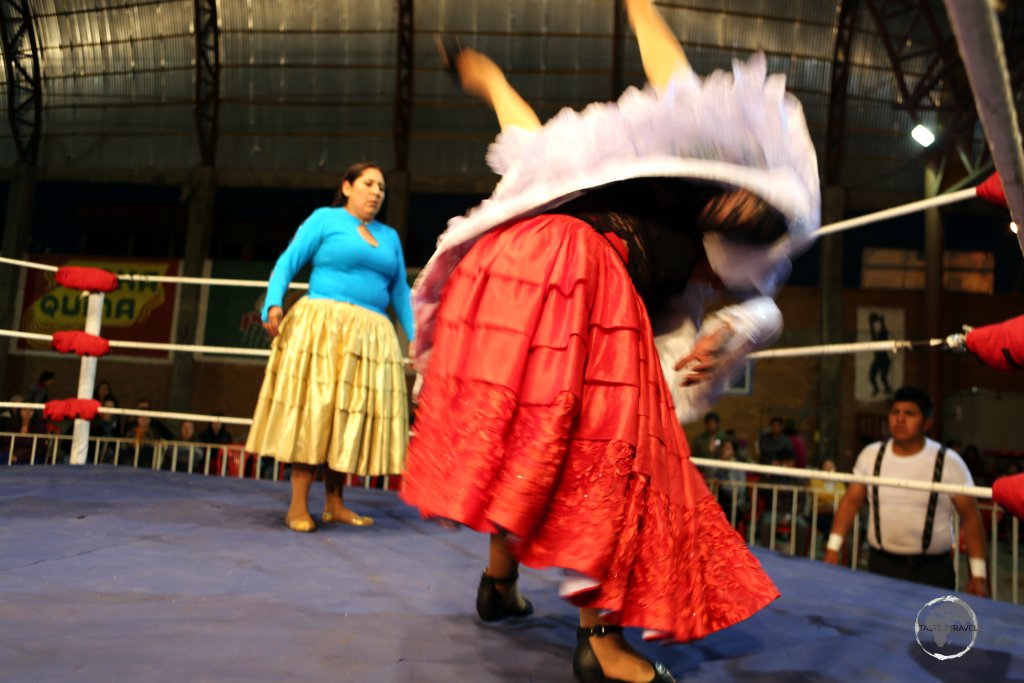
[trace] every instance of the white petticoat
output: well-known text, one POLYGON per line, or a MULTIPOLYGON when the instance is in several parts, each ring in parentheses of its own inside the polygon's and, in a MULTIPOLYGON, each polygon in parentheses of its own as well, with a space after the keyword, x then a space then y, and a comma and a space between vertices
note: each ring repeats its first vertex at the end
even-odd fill
POLYGON ((768 76, 765 56, 758 52, 746 63, 734 62, 732 74, 718 70, 702 80, 689 68, 678 70, 661 96, 651 88, 629 88, 616 103, 593 103, 580 112, 564 109, 537 130, 509 129, 498 136, 487 152, 487 162, 502 177, 491 196, 465 215, 451 219, 445 232, 439 237, 436 251, 414 284, 412 302, 417 323, 417 369, 425 370, 432 345, 434 315, 444 283, 476 239, 496 227, 553 209, 590 189, 631 178, 652 177, 690 178, 750 190, 784 214, 789 232, 770 247, 749 247, 729 243, 710 233, 703 239, 710 265, 727 288, 772 294, 788 277, 791 258, 808 247, 820 222, 820 191, 816 156, 800 103, 785 91, 784 75, 768 76))

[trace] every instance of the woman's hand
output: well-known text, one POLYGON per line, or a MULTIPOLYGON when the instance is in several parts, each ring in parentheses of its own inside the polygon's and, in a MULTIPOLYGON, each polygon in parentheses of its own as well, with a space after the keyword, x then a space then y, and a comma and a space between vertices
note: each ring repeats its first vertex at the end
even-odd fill
POLYGON ((724 325, 713 333, 699 336, 690 354, 681 359, 675 364, 674 369, 678 371, 685 371, 687 374, 681 386, 691 386, 711 379, 718 367, 720 358, 731 329, 728 325, 724 325))
POLYGON ((271 337, 276 337, 279 333, 279 328, 281 320, 283 316, 283 309, 279 306, 272 306, 268 311, 268 321, 263 323, 263 327, 271 337))

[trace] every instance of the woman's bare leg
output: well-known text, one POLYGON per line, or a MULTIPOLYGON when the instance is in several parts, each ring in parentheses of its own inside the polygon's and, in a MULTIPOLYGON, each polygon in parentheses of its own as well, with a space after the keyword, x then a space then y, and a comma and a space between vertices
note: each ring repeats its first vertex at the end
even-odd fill
POLYGON ((542 125, 535 111, 508 82, 502 70, 489 57, 472 48, 463 48, 456 57, 455 64, 463 89, 468 93, 480 98, 489 104, 496 114, 500 126, 503 131, 513 126, 529 130, 539 129, 542 125))
MULTIPOLYGON (((489 560, 485 574, 495 579, 507 579, 517 575, 519 565, 509 547, 505 535, 500 533, 490 535, 489 560)), ((521 610, 525 608, 526 602, 518 590, 518 582, 496 582, 495 586, 506 608, 521 610)))
POLYGON ((308 497, 310 488, 315 477, 316 466, 293 463, 291 467, 290 481, 291 485, 291 497, 289 509, 284 520, 291 526, 295 525, 299 531, 311 530, 313 526, 313 521, 308 509, 308 497))
POLYGON ((325 486, 325 498, 324 521, 361 526, 369 526, 373 524, 373 519, 358 514, 344 505, 343 493, 345 474, 331 469, 325 466, 324 482, 325 486))
MULTIPOLYGON (((653 668, 648 661, 633 650, 620 632, 588 639, 606 678, 627 681, 647 682, 651 680, 655 673, 653 668)), ((589 629, 602 623, 597 609, 580 608, 580 627, 589 629)))
POLYGON ((650 0, 625 0, 627 15, 638 41, 643 65, 648 82, 659 92, 664 91, 673 75, 678 69, 689 65, 683 49, 674 33, 650 0))

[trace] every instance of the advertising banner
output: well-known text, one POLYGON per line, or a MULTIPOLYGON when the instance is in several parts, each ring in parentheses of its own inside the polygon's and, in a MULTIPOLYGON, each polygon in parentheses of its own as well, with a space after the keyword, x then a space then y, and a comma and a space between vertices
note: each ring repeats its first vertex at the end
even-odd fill
MULTIPOLYGON (((172 341, 178 285, 168 283, 143 283, 122 281, 114 291, 106 293, 100 336, 112 340, 155 342, 166 343, 172 341)), ((79 290, 67 289, 56 284, 56 273, 32 269, 26 272, 24 293, 20 311, 20 331, 52 335, 55 331, 84 330, 87 301, 79 290)), ((68 256, 34 254, 28 257, 30 261, 58 266, 80 266, 104 269, 117 273, 142 273, 154 275, 178 275, 180 262, 173 260, 68 256)), ((111 358, 128 355, 168 359, 169 352, 127 349, 119 349, 112 353, 111 358)), ((24 350, 50 349, 48 342, 31 340, 18 340, 17 348, 24 350)))

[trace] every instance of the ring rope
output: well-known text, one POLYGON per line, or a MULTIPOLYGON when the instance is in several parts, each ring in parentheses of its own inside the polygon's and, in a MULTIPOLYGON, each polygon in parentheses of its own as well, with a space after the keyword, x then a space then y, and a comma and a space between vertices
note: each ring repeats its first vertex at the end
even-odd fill
POLYGON ((977 197, 977 189, 973 187, 952 193, 939 195, 935 197, 920 200, 903 205, 822 226, 813 233, 817 237, 840 232, 868 224, 874 223, 940 206, 951 204, 977 197))
POLYGON ((893 340, 847 343, 839 343, 819 345, 762 350, 748 354, 745 358, 753 360, 760 359, 798 357, 822 355, 835 355, 862 352, 868 352, 887 351, 893 353, 920 348, 928 348, 941 346, 946 340, 936 338, 926 340, 917 341, 903 340, 893 340))
POLYGON ((691 457, 690 460, 697 466, 783 476, 793 478, 830 480, 869 485, 876 485, 969 496, 987 499, 992 499, 992 489, 988 487, 971 486, 954 484, 937 483, 915 480, 873 476, 862 476, 849 473, 832 472, 730 461, 691 457))
MULTIPOLYGON (((747 355, 750 360, 848 354, 852 353, 885 351, 893 353, 920 348, 934 348, 942 345, 946 341, 937 337, 932 339, 915 341, 907 340, 893 340, 847 343, 841 343, 761 350, 747 355)), ((149 350, 160 350, 262 357, 269 357, 271 351, 267 349, 195 345, 115 340, 109 340, 111 348, 125 348, 149 350)), ((52 340, 52 335, 6 330, 0 329, 0 336, 19 338, 48 342, 52 340)), ((410 364, 410 359, 404 358, 403 363, 410 364)))
MULTIPOLYGON (((254 421, 250 418, 240 418, 215 415, 146 410, 122 408, 100 407, 97 412, 105 414, 133 416, 146 416, 167 419, 206 422, 218 421, 224 424, 250 426, 254 421)), ((0 408, 10 408, 14 409, 25 408, 31 408, 35 410, 45 410, 45 404, 37 403, 0 402, 0 408)))

